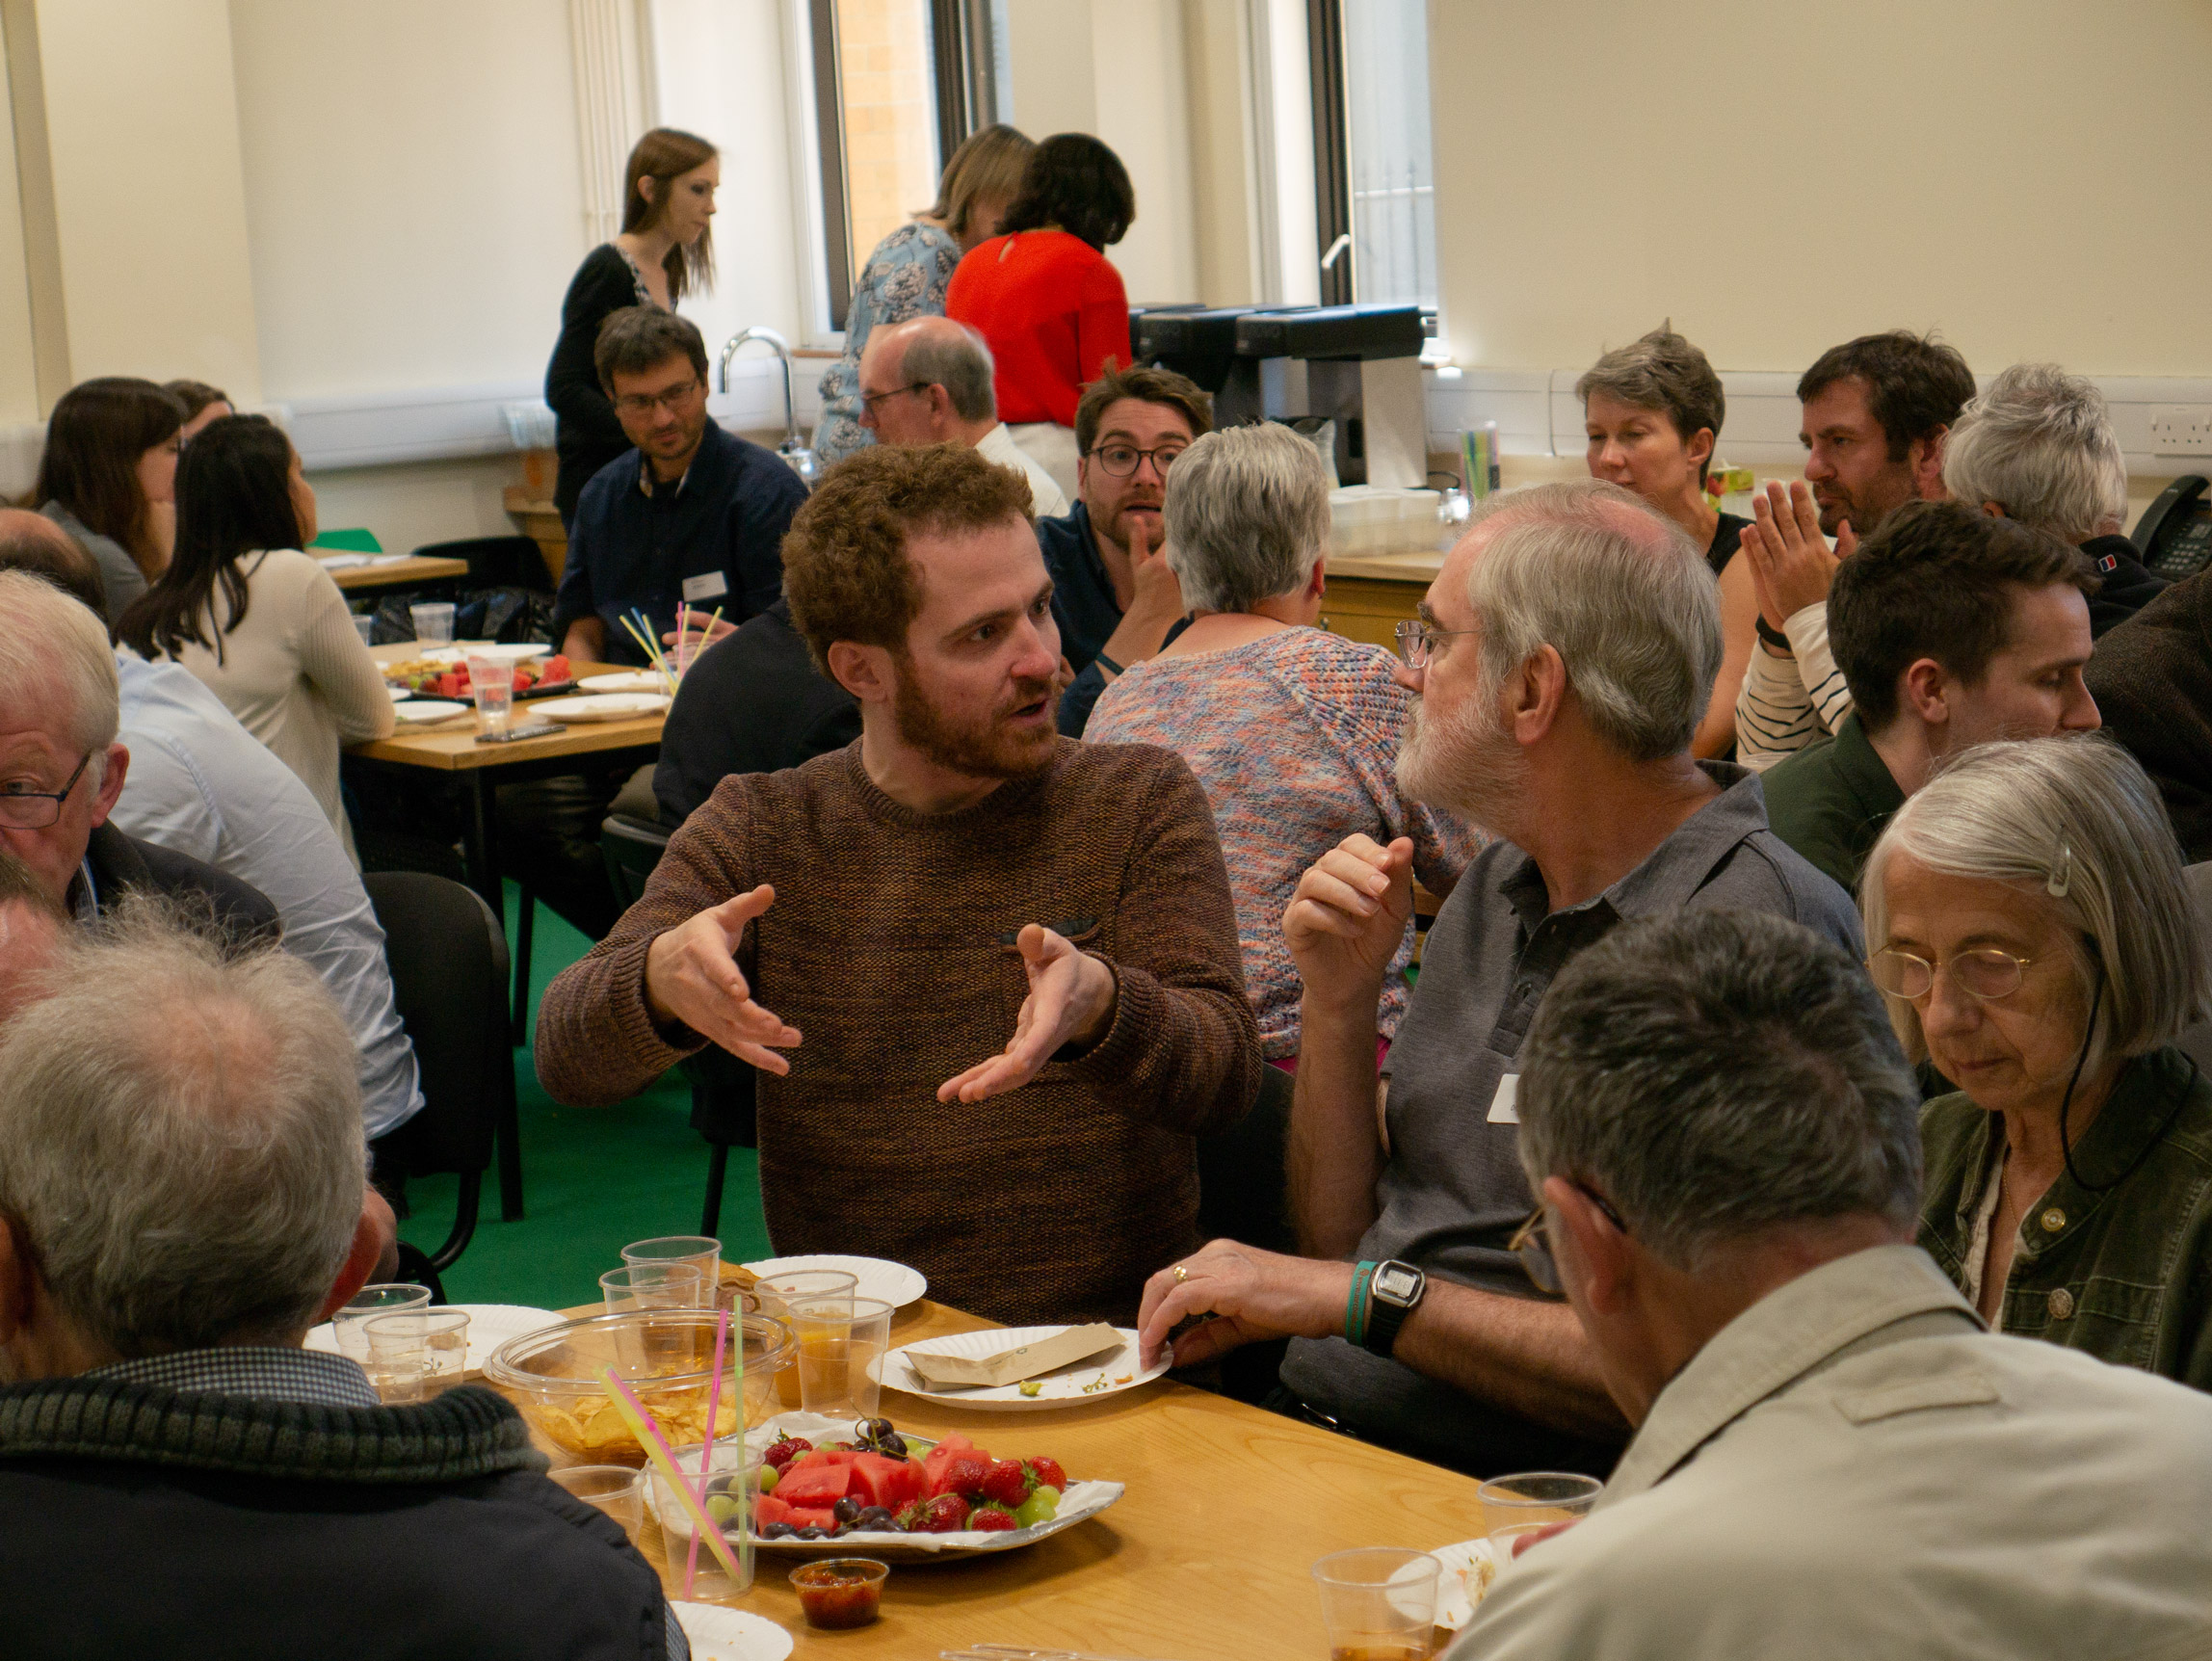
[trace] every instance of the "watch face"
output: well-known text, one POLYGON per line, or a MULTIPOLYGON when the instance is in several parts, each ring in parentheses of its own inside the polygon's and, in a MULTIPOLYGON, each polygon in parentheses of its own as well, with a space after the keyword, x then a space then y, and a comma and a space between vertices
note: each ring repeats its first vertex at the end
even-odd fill
POLYGON ((1422 1281, 1417 1273, 1400 1265, 1392 1264, 1380 1269, 1374 1278, 1373 1285, 1376 1295, 1393 1303, 1404 1304, 1411 1298, 1422 1281))

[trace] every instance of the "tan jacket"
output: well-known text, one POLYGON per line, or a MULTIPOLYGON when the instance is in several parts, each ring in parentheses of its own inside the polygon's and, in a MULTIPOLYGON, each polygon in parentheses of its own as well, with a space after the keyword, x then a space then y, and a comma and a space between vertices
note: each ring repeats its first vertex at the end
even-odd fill
POLYGON ((1589 1519, 1535 1548, 1499 1579, 1450 1661, 1679 1661, 1758 1656, 1803 1661, 1913 1657, 2158 1661, 2212 1655, 2212 1397, 2046 1343, 1991 1334, 1919 1249, 1893 1245, 1837 1259, 1778 1289, 1729 1324, 1667 1385, 1589 1519))

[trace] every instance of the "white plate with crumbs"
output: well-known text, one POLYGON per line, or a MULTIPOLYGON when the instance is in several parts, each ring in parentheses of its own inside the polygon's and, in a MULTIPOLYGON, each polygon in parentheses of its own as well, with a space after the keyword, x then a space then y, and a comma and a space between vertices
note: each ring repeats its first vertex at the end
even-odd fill
POLYGON ((1500 1565, 1494 1548, 1487 1539, 1475 1539, 1433 1549, 1430 1554, 1442 1564, 1435 1624, 1456 1632, 1464 1626, 1496 1579, 1500 1565))
POLYGON ((579 684, 585 694, 614 694, 630 693, 652 694, 666 693, 667 681, 659 672, 651 671, 622 671, 589 675, 582 678, 579 684))
POLYGON ((1148 1369, 1139 1365, 1139 1334, 1132 1329, 1115 1328, 1123 1340, 1119 1350, 1106 1352, 1024 1383, 1036 1388, 1033 1395, 1021 1384, 978 1387, 939 1387, 927 1383, 906 1358, 909 1351, 981 1358, 1025 1343, 1039 1342, 1067 1330, 1064 1325, 1010 1329, 992 1329, 928 1339, 888 1352, 870 1368, 883 1385, 947 1407, 996 1411, 1041 1411, 1068 1407, 1133 1391, 1163 1376, 1172 1363, 1172 1352, 1164 1348, 1160 1360, 1148 1369))
POLYGON ((393 704, 395 717, 402 725, 427 725, 450 719, 458 715, 473 713, 473 705, 445 700, 418 699, 393 704))
POLYGON ((618 693, 565 697, 536 701, 530 705, 531 716, 573 723, 609 722, 634 719, 660 714, 668 710, 671 700, 667 696, 631 693, 618 693))
POLYGON ((925 1296, 929 1282, 919 1271, 894 1261, 846 1254, 802 1254, 746 1263, 744 1267, 757 1277, 766 1278, 781 1274, 810 1271, 835 1271, 853 1274, 856 1279, 856 1297, 882 1300, 899 1310, 925 1296))
POLYGON ((795 1640, 785 1628, 762 1617, 745 1611, 713 1604, 670 1599, 670 1605, 689 1641, 693 1661, 782 1661, 794 1649, 795 1640))

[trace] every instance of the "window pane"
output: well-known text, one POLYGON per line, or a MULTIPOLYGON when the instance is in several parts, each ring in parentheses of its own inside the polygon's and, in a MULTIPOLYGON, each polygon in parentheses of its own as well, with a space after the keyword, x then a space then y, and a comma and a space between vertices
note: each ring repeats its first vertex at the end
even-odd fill
POLYGON ((1363 303, 1400 302, 1434 307, 1437 302, 1433 157, 1431 142, 1426 0, 1363 0, 1344 7, 1346 96, 1356 298, 1363 303))
POLYGON ((855 276, 880 240, 934 200, 939 171, 929 0, 836 0, 848 221, 855 276))

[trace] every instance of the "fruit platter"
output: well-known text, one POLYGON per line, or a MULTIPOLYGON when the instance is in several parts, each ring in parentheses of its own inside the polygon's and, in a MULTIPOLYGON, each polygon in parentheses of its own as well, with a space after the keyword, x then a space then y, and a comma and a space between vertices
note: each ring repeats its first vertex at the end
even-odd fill
MULTIPOLYGON (((936 1440, 898 1432, 888 1419, 851 1421, 786 1411, 746 1433, 747 1463, 744 1472, 716 1472, 708 1478, 707 1512, 734 1530, 743 1498, 738 1484, 753 1486, 755 1538, 760 1548, 827 1557, 857 1553, 885 1561, 924 1561, 1018 1548, 1077 1525, 1118 1502, 1124 1490, 1120 1483, 1072 1480, 1055 1459, 1037 1455, 1002 1460, 957 1433, 936 1440)), ((690 1529, 683 1516, 669 1516, 648 1483, 648 1501, 676 1547, 689 1542, 690 1529)))
MULTIPOLYGON (((468 663, 418 657, 385 665, 382 672, 387 684, 426 698, 472 702, 473 689, 468 663)), ((550 696, 574 690, 575 681, 568 659, 558 653, 547 657, 519 661, 511 666, 516 699, 550 696)))

